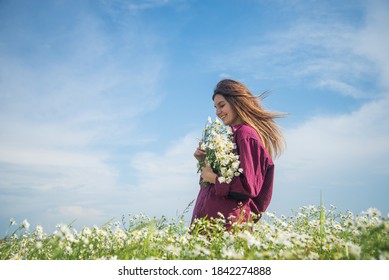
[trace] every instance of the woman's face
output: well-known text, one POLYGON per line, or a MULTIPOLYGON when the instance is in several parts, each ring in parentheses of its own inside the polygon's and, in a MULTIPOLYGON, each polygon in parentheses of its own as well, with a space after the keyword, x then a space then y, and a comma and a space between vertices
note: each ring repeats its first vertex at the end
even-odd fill
POLYGON ((216 113, 217 117, 223 121, 224 125, 232 125, 230 126, 236 125, 242 123, 242 122, 234 109, 229 102, 225 99, 223 95, 220 94, 216 94, 214 98, 214 106, 216 109, 216 113))

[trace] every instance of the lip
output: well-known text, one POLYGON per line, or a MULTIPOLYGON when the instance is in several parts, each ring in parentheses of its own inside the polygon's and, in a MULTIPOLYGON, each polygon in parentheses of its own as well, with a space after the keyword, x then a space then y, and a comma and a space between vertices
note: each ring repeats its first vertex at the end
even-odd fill
POLYGON ((224 116, 220 117, 220 118, 224 125, 227 125, 228 124, 227 117, 225 114, 224 116))

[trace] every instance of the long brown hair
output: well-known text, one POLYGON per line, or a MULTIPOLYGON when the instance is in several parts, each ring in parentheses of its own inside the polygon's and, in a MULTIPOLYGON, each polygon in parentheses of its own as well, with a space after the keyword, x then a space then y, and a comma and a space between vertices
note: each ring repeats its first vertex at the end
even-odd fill
POLYGON ((214 100, 216 94, 220 94, 229 102, 243 122, 255 129, 266 149, 272 157, 275 156, 279 156, 285 147, 285 142, 282 134, 281 129, 274 119, 276 118, 285 117, 286 114, 267 111, 260 105, 260 100, 267 96, 268 92, 264 92, 258 96, 253 95, 247 87, 241 83, 230 79, 223 79, 216 85, 212 99, 214 100))

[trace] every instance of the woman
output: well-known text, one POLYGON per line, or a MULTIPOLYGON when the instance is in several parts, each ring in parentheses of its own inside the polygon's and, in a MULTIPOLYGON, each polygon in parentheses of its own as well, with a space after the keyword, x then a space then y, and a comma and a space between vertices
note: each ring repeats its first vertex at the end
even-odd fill
MULTIPOLYGON (((201 181, 211 183, 200 189, 193 212, 192 221, 197 218, 218 218, 221 214, 232 222, 244 222, 250 219, 253 212, 258 217, 267 209, 272 197, 274 173, 274 164, 272 158, 280 154, 283 148, 284 141, 279 127, 274 120, 275 118, 285 116, 281 114, 265 111, 258 101, 265 95, 254 96, 244 84, 233 80, 226 79, 219 82, 214 90, 213 99, 217 117, 226 125, 231 126, 234 136, 234 141, 237 147, 236 151, 239 155, 240 165, 244 172, 229 183, 220 183, 217 179, 219 174, 215 174, 210 166, 203 167, 201 171, 201 181)), ((205 151, 200 149, 201 143, 193 155, 199 161, 204 159, 205 151)))

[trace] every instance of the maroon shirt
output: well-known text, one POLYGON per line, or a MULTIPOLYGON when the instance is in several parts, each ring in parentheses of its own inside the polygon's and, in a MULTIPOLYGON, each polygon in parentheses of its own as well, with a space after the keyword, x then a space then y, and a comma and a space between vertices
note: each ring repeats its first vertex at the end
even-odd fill
POLYGON ((256 131, 251 126, 244 124, 233 126, 234 141, 237 146, 237 153, 239 154, 240 166, 243 170, 243 174, 237 177, 234 177, 231 183, 220 183, 216 179, 216 183, 200 189, 193 212, 192 221, 196 218, 210 217, 219 218, 218 211, 226 218, 232 216, 233 222, 242 215, 242 210, 246 210, 242 221, 247 221, 251 212, 258 214, 266 210, 270 202, 272 196, 274 173, 274 164, 271 157, 264 147, 256 131))

